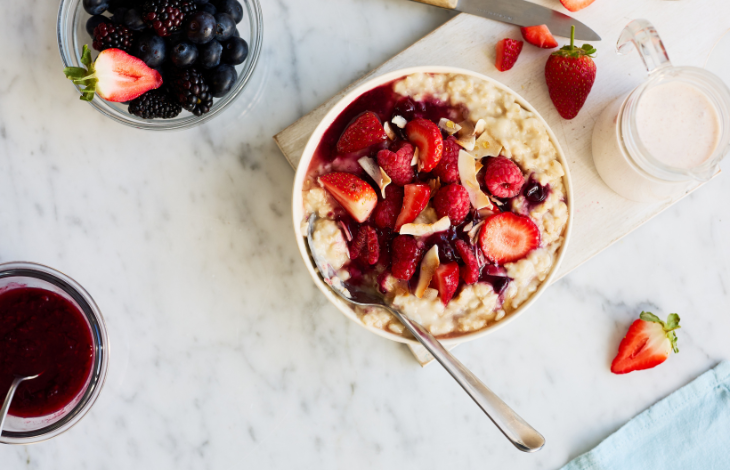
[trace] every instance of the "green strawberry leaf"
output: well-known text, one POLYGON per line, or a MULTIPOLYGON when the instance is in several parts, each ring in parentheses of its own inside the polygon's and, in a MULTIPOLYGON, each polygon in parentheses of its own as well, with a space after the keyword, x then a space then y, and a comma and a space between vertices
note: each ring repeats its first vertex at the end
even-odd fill
POLYGON ((657 316, 650 312, 648 312, 642 311, 640 315, 640 319, 650 322, 655 322, 660 324, 664 327, 664 322, 657 317, 657 316))
POLYGON ((79 67, 68 67, 64 68, 64 75, 76 85, 80 87, 81 96, 80 99, 84 101, 92 101, 94 97, 95 89, 98 80, 95 74, 94 64, 91 58, 91 53, 87 45, 84 45, 82 53, 81 62, 87 68, 79 67))
POLYGON ((597 51, 593 46, 589 44, 585 44, 580 47, 574 45, 575 27, 571 26, 570 44, 564 46, 557 51, 552 53, 553 55, 571 58, 578 59, 582 57, 591 57, 597 51))
POLYGON ((668 316, 666 327, 669 330, 673 330, 678 329, 680 328, 679 324, 680 318, 678 314, 674 313, 673 313, 668 316))
POLYGON ((87 69, 79 67, 64 67, 64 73, 66 77, 74 81, 84 78, 88 73, 87 69))
POLYGON ((92 62, 91 57, 91 53, 88 47, 88 45, 84 45, 82 51, 81 63, 87 67, 87 68, 91 66, 92 62))

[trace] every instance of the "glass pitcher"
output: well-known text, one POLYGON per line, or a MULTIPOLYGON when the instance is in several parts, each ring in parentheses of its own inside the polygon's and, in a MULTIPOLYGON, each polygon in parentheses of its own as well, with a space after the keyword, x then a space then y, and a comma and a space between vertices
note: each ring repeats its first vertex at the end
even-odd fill
POLYGON ((671 64, 662 42, 653 25, 646 20, 638 19, 628 24, 621 34, 617 44, 617 52, 623 56, 636 47, 648 71, 648 79, 626 95, 617 99, 607 107, 597 120, 593 133, 592 144, 593 159, 600 176, 609 187, 626 198, 642 202, 666 201, 679 197, 696 183, 709 180, 718 171, 719 163, 730 148, 730 89, 715 75, 699 67, 676 67, 671 64))

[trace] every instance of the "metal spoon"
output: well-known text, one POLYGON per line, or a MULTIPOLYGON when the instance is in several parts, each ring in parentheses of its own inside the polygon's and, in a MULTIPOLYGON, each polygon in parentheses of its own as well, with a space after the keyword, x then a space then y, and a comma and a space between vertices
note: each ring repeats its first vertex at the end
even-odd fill
POLYGON ((307 239, 310 253, 323 279, 340 297, 353 304, 364 306, 377 306, 385 309, 398 318, 409 331, 434 357, 462 387, 507 438, 522 452, 536 452, 545 445, 545 438, 518 415, 459 361, 432 335, 421 325, 387 304, 383 296, 377 289, 367 290, 363 287, 350 285, 338 278, 335 271, 315 250, 312 236, 317 215, 312 214, 308 221, 307 239))
POLYGON ((1 409, 0 410, 0 434, 2 434, 2 430, 4 426, 5 419, 6 419, 9 408, 17 388, 23 381, 35 379, 42 374, 37 374, 32 376, 16 377, 13 381, 10 388, 7 393, 5 400, 1 409))

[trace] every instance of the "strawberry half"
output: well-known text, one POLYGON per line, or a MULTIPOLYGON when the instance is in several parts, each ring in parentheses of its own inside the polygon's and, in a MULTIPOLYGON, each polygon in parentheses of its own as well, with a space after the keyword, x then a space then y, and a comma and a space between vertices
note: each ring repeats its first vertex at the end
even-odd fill
POLYGON ((499 41, 496 46, 496 59, 495 65, 498 71, 506 71, 512 68, 520 54, 524 43, 521 41, 506 38, 499 41))
POLYGON ((378 200, 377 194, 369 184, 356 176, 349 173, 339 172, 333 172, 318 178, 318 182, 339 202, 356 221, 362 223, 366 221, 377 204, 378 200))
POLYGON ((577 115, 584 104, 591 90, 596 78, 596 66, 591 57, 597 51, 589 44, 585 44, 580 48, 574 45, 574 25, 571 29, 571 40, 570 44, 551 54, 545 66, 545 77, 550 97, 560 115, 565 119, 572 119, 577 115))
POLYGON ((538 228, 529 217, 521 216, 508 212, 502 212, 487 219, 479 234, 479 244, 485 256, 491 261, 497 264, 502 265, 521 259, 531 251, 539 246, 540 240, 540 233, 538 228))
POLYGON ((84 45, 81 61, 87 68, 77 67, 68 67, 64 68, 64 74, 77 85, 83 86, 81 100, 92 101, 95 92, 103 99, 114 102, 123 102, 133 100, 149 90, 159 88, 163 81, 159 72, 147 66, 142 60, 132 56, 119 49, 106 49, 99 54, 94 62, 91 61, 91 55, 88 46, 84 45))
POLYGON ((545 24, 541 25, 525 27, 521 27, 520 30, 523 37, 527 42, 538 47, 548 49, 557 47, 558 43, 550 32, 548 27, 545 24))
POLYGON ((615 374, 625 374, 633 371, 652 368, 665 361, 672 351, 678 354, 677 339, 675 330, 680 328, 679 324, 680 318, 676 313, 669 314, 666 324, 650 312, 642 312, 639 319, 632 324, 619 346, 618 352, 611 365, 611 371, 615 374))
POLYGON ((405 129, 408 140, 418 148, 419 152, 418 156, 419 164, 419 170, 423 172, 429 172, 437 166, 442 157, 443 151, 443 139, 440 130, 437 125, 428 119, 421 118, 417 118, 407 123, 405 129))
POLYGON ((402 225, 413 222, 424 209, 428 203, 430 198, 431 189, 429 185, 420 183, 408 184, 404 186, 404 191, 403 204, 395 225, 395 231, 399 232, 402 225))
POLYGON ((379 119, 373 112, 367 111, 357 117, 344 131, 337 143, 336 148, 339 153, 350 153, 365 149, 373 145, 386 140, 387 136, 379 119))
POLYGON ((452 263, 441 264, 434 272, 430 285, 433 288, 439 291, 439 295, 443 304, 446 305, 451 300, 459 285, 459 265, 455 262, 450 262, 452 263))
POLYGON ((560 0, 561 4, 568 10, 572 12, 575 12, 587 7, 596 0, 560 0))

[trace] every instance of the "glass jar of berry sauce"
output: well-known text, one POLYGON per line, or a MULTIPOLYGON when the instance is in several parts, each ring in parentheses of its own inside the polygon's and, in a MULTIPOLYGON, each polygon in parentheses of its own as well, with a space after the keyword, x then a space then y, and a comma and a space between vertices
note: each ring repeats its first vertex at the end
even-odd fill
POLYGON ((0 263, 0 397, 4 398, 14 377, 41 374, 38 378, 21 383, 15 394, 0 439, 0 443, 13 444, 27 444, 46 440, 63 433, 79 421, 89 410, 98 396, 105 380, 108 364, 109 342, 102 314, 89 294, 73 279, 49 267, 27 262, 0 263))

